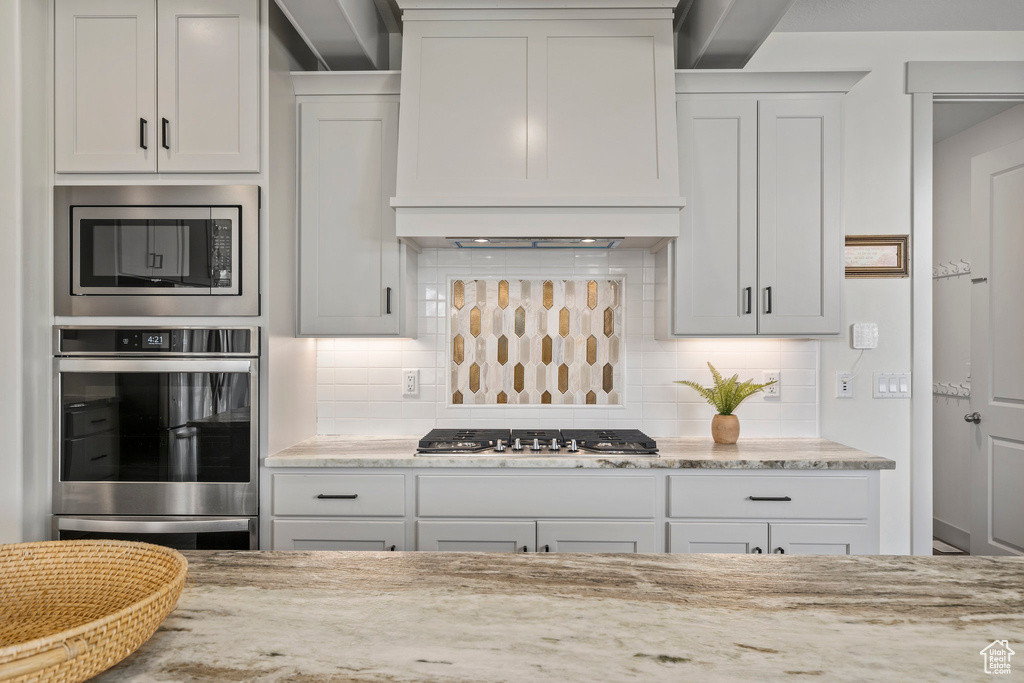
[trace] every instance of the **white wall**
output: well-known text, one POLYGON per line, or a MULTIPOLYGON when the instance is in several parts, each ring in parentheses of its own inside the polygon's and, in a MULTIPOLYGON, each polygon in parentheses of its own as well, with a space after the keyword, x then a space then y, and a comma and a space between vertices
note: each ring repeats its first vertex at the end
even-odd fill
POLYGON ((555 428, 619 427, 640 428, 651 436, 708 436, 714 411, 690 389, 673 383, 677 379, 692 379, 708 385, 712 379, 705 363, 709 360, 722 372, 760 381, 763 370, 782 370, 780 399, 766 401, 761 394, 750 398, 737 410, 743 436, 782 437, 816 437, 818 342, 805 340, 654 340, 654 258, 645 250, 481 250, 427 249, 418 257, 418 338, 414 340, 344 339, 319 341, 317 380, 319 434, 401 434, 418 436, 435 427, 555 428), (449 406, 445 380, 448 372, 447 291, 449 277, 510 277, 539 275, 545 277, 624 276, 626 282, 624 358, 625 387, 623 407, 449 406), (401 390, 402 368, 420 369, 421 385, 419 396, 403 398, 401 390))
MULTIPOLYGON (((911 208, 911 97, 904 92, 906 62, 916 60, 1024 60, 1024 32, 870 32, 866 33, 772 33, 749 63, 746 70, 793 70, 870 68, 871 72, 846 96, 844 128, 844 215, 847 234, 910 234, 911 208)), ((909 278, 845 281, 845 322, 872 321, 879 323, 880 347, 865 354, 852 401, 834 399, 835 372, 849 370, 859 353, 850 348, 848 339, 821 342, 821 436, 897 461, 897 470, 881 473, 881 552, 908 553, 911 546, 911 424, 909 400, 872 400, 868 385, 872 371, 909 371, 911 367, 911 291, 909 278)))
MULTIPOLYGON (((974 257, 971 235, 971 159, 975 156, 1024 138, 1024 105, 1018 105, 938 143, 934 148, 934 264, 974 257)), ((970 400, 938 397, 934 399, 934 517, 939 523, 935 534, 950 543, 963 544, 970 532, 970 482, 971 428, 961 417, 969 410, 970 400)), ((963 382, 967 380, 970 357, 971 286, 969 275, 934 280, 933 323, 934 378, 936 382, 963 382)), ((943 103, 943 107, 970 106, 943 103)))
POLYGON ((3 389, 3 400, 0 404, 0 434, 4 434, 4 447, 0 452, 0 543, 42 539, 45 534, 45 517, 39 513, 49 507, 46 494, 49 447, 47 391, 48 375, 48 285, 36 283, 32 277, 46 261, 49 253, 47 172, 49 148, 46 133, 46 90, 37 85, 46 82, 47 3, 22 0, 0 3, 0 208, 0 318, 5 324, 0 340, 0 385, 3 389))
POLYGON ((296 338, 296 190, 296 133, 295 98, 289 71, 316 69, 316 60, 275 3, 271 2, 269 19, 269 114, 268 195, 269 245, 265 247, 271 286, 263 286, 264 304, 267 315, 267 373, 270 389, 267 393, 268 435, 267 454, 271 454, 316 434, 316 416, 309 408, 315 401, 316 348, 314 340, 296 338))

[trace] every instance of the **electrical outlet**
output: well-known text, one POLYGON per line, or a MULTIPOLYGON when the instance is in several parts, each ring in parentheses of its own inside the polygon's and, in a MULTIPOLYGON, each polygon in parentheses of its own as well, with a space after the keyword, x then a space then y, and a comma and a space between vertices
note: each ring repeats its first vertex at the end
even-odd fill
POLYGON ((765 387, 763 391, 766 399, 776 399, 780 398, 781 392, 780 382, 781 376, 781 372, 777 370, 766 371, 763 374, 762 383, 772 382, 776 382, 769 386, 765 387))
POLYGON ((418 394, 419 380, 419 369, 408 369, 403 371, 403 396, 414 396, 418 394))
POLYGON ((849 399, 853 398, 853 373, 836 372, 836 398, 841 399, 849 399))

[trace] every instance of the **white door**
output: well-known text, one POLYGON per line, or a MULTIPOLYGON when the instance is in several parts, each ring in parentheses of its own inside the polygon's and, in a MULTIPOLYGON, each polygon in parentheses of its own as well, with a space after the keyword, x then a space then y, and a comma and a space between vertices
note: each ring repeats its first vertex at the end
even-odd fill
POLYGON ((297 520, 275 520, 272 525, 273 537, 273 550, 317 551, 322 550, 355 551, 401 551, 405 549, 405 524, 401 521, 356 521, 322 520, 309 521, 297 520))
POLYGON ((834 334, 840 332, 842 268, 841 185, 841 100, 837 99, 767 99, 759 102, 759 293, 758 334, 834 334))
POLYGON ((668 553, 762 554, 768 551, 768 524, 764 522, 737 523, 729 522, 669 522, 668 553))
POLYGON ((259 93, 260 49, 258 0, 158 0, 159 67, 159 171, 164 172, 257 172, 259 168, 259 93))
POLYGON ((536 523, 503 521, 497 522, 455 521, 419 521, 417 525, 417 550, 424 551, 467 552, 534 552, 536 548, 536 523))
POLYGON ((970 406, 979 421, 973 425, 972 454, 972 504, 970 549, 971 555, 1024 555, 1024 425, 1024 283, 1024 269, 1021 264, 1024 253, 1024 139, 972 159, 972 238, 971 362, 972 388, 970 406))
POLYGON ((757 334, 757 155, 757 99, 705 99, 698 96, 680 96, 677 103, 680 174, 680 194, 687 198, 687 207, 680 215, 680 237, 674 242, 674 308, 673 333, 678 335, 757 334))
POLYGON ((400 330, 400 248, 395 233, 395 214, 388 203, 395 193, 398 125, 398 102, 301 102, 299 120, 299 220, 300 248, 299 335, 397 335, 400 330))
POLYGON ((537 549, 541 552, 621 553, 655 553, 655 522, 650 522, 540 521, 537 525, 537 549))
POLYGON ((58 0, 55 5, 54 88, 55 172, 155 172, 157 163, 156 78, 156 0, 58 0))
POLYGON ((861 524, 798 523, 770 523, 770 547, 773 554, 849 555, 869 554, 867 525, 861 524))

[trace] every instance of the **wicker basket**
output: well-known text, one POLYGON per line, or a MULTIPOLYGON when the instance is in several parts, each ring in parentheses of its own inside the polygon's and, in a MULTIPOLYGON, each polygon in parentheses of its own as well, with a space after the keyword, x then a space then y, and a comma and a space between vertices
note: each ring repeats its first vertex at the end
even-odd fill
POLYGON ((68 683, 83 681, 116 664, 148 640, 176 604, 187 578, 187 562, 181 554, 168 548, 143 543, 111 540, 81 540, 0 545, 0 681, 30 682, 57 681, 68 683))

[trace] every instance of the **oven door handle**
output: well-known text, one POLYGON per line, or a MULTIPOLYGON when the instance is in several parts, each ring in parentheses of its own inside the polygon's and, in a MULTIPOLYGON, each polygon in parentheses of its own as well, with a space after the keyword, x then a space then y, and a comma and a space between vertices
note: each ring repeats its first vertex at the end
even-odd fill
POLYGON ((234 518, 191 520, 143 520, 103 519, 72 517, 59 517, 57 521, 57 530, 108 533, 196 533, 249 531, 250 520, 246 518, 234 518))
POLYGON ((58 372, 134 372, 157 373, 249 373, 255 368, 253 359, 226 360, 197 358, 193 359, 85 359, 60 357, 57 361, 58 372))

